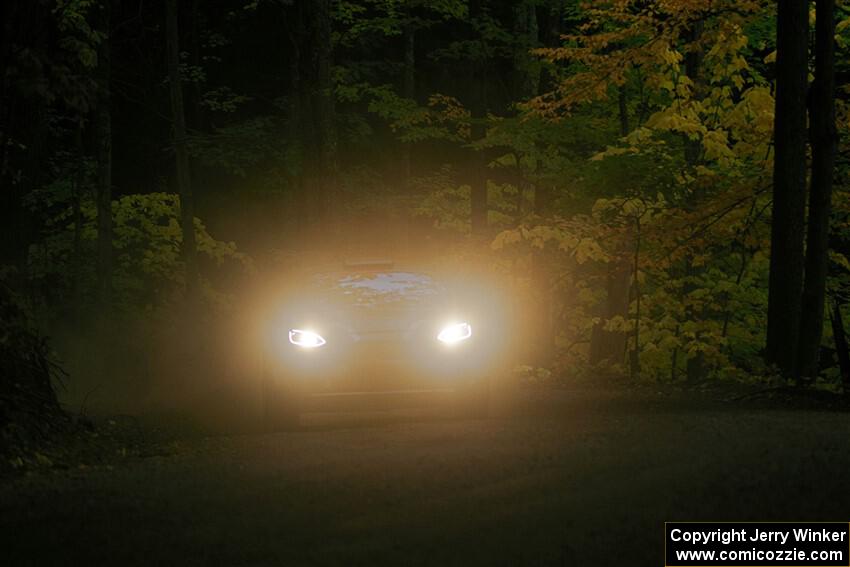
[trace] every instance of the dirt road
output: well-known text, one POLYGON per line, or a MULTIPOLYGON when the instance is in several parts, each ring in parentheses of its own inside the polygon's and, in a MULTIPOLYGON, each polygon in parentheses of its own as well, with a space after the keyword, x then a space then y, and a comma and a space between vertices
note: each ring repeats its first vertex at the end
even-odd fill
POLYGON ((563 391, 553 401, 529 401, 519 415, 463 421, 425 415, 316 418, 298 433, 201 436, 185 441, 176 453, 115 463, 114 467, 39 474, 9 482, 0 488, 0 564, 225 565, 662 565, 664 520, 850 520, 850 417, 847 413, 757 409, 728 404, 563 391))

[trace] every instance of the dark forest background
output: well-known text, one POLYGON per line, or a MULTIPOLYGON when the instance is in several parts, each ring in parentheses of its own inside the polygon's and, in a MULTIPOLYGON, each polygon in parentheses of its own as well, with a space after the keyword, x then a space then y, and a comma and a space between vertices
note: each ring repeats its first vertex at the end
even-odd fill
MULTIPOLYGON (((614 373, 638 381, 774 380, 837 390, 850 379, 843 323, 850 272, 850 212, 847 133, 850 122, 850 7, 841 1, 691 0, 672 1, 484 0, 179 0, 10 0, 2 3, 0 53, 0 263, 2 267, 5 357, 46 355, 67 370, 66 396, 81 402, 117 391, 125 402, 202 389, 221 397, 250 372, 251 318, 271 284, 309 266, 365 254, 486 273, 509 290, 519 318, 517 372, 533 382, 614 373)), ((27 372, 19 362, 8 362, 4 378, 27 372)), ((50 364, 38 372, 42 383, 58 373, 50 364)))

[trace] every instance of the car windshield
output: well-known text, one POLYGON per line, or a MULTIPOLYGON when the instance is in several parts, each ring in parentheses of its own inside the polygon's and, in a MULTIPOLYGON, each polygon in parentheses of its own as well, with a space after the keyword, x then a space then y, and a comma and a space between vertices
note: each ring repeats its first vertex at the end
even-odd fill
POLYGON ((397 271, 387 271, 385 272, 368 272, 325 274, 317 275, 314 281, 318 290, 343 298, 346 302, 359 306, 371 306, 395 303, 401 304, 421 302, 440 293, 441 287, 431 276, 420 273, 397 271))

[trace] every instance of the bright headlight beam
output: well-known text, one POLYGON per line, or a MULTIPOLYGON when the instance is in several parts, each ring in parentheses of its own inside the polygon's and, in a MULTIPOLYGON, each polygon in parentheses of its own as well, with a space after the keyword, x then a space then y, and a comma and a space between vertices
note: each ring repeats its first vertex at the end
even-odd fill
POLYGON ((442 342, 449 345, 458 343, 471 337, 472 331, 471 326, 465 322, 448 325, 443 328, 438 335, 437 339, 442 342))
POLYGON ((326 344, 326 340, 323 337, 316 333, 311 331, 295 329, 291 329, 289 332, 289 341, 290 343, 303 348, 315 348, 326 344))

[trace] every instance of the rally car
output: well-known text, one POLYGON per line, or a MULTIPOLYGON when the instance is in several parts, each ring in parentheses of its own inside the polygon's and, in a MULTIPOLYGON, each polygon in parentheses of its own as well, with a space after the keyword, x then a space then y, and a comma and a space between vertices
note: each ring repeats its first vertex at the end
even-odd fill
POLYGON ((469 288, 427 272, 397 268, 389 261, 350 262, 339 269, 312 273, 292 289, 271 322, 263 376, 264 421, 272 428, 279 429, 297 425, 302 412, 368 408, 390 408, 440 400, 468 415, 486 416, 489 406, 490 380, 499 359, 498 318, 485 290, 469 288))

